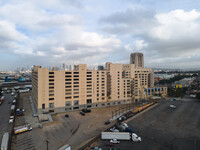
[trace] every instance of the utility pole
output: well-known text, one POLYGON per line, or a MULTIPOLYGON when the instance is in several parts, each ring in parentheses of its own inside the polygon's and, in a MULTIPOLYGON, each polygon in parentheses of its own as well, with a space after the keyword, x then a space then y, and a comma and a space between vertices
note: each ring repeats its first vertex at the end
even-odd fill
POLYGON ((47 140, 46 139, 47 149, 48 150, 48 147, 49 141, 47 140))

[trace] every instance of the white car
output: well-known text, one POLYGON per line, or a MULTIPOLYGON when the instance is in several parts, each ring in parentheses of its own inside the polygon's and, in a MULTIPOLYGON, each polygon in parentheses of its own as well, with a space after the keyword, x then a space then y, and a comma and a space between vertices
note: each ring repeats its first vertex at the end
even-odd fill
POLYGON ((14 119, 14 115, 12 115, 11 114, 10 119, 14 119))
POLYGON ((110 143, 119 144, 121 142, 116 139, 112 139, 111 138, 110 143))
POLYGON ((132 134, 132 140, 135 142, 139 142, 140 141, 141 143, 141 137, 138 137, 137 134, 133 133, 132 134))
POLYGON ((127 129, 128 127, 127 123, 123 123, 122 125, 126 127, 127 129))
POLYGON ((168 107, 175 109, 176 109, 176 106, 175 105, 171 105, 168 107))
POLYGON ((13 120, 15 119, 9 119, 9 124, 13 123, 13 120))
POLYGON ((119 132, 119 130, 118 129, 114 129, 116 128, 114 127, 110 129, 110 131, 115 132, 119 132))

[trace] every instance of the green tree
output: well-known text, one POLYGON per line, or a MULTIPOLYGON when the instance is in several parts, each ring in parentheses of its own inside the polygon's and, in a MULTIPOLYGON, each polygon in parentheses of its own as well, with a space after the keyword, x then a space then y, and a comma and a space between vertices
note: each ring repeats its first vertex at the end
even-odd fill
POLYGON ((200 100, 200 93, 197 93, 196 96, 196 98, 200 100))

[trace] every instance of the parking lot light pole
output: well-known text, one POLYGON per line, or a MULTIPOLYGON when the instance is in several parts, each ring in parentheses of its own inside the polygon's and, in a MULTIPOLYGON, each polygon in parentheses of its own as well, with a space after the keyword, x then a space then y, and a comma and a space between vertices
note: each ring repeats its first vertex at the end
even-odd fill
POLYGON ((49 141, 47 140, 46 139, 47 149, 48 150, 48 147, 49 141))

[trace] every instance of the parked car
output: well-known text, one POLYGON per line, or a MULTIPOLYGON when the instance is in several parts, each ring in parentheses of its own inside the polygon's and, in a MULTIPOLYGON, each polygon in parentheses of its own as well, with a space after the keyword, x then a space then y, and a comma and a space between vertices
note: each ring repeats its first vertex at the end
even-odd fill
POLYGON ((82 112, 86 113, 90 113, 92 111, 90 109, 84 108, 86 109, 82 109, 82 112))
POLYGON ((119 130, 114 127, 110 129, 110 131, 115 132, 119 132, 119 130))
POLYGON ((68 118, 69 116, 70 115, 66 114, 65 117, 68 118))
POLYGON ((24 111, 25 111, 22 107, 21 109, 17 109, 16 111, 16 115, 19 116, 23 116, 24 115, 24 111))
POLYGON ((175 105, 171 105, 168 107, 175 109, 176 109, 176 106, 175 105))
POLYGON ((110 124, 110 121, 107 121, 103 124, 107 125, 110 124))
POLYGON ((116 139, 112 139, 111 138, 110 143, 119 144, 121 142, 116 139))
POLYGON ((84 112, 80 112, 81 115, 84 116, 85 116, 85 113, 84 112))
POLYGON ((15 119, 9 119, 9 124, 13 123, 13 120, 15 119))

